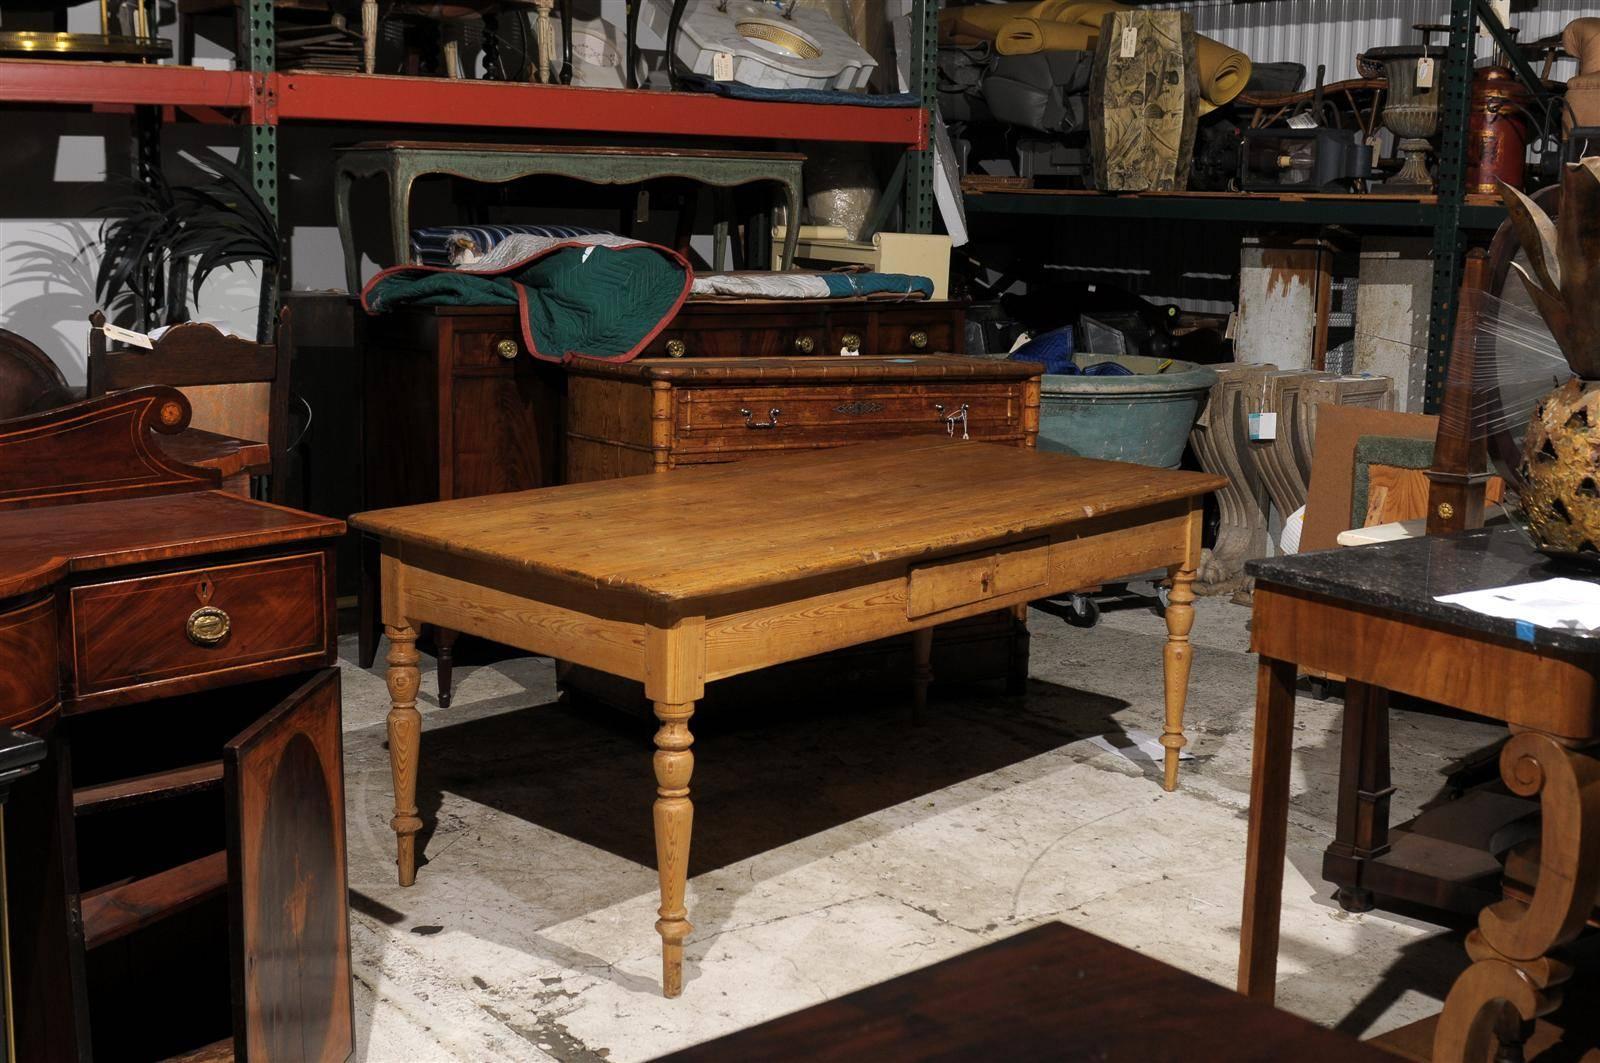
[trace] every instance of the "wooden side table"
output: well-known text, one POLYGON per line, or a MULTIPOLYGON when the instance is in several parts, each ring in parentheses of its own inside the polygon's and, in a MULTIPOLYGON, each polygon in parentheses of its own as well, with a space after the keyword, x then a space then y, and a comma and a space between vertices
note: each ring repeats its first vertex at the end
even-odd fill
POLYGON ((1044 1060, 1200 1060, 1380 1063, 1391 1056, 1289 1014, 1239 996, 1203 979, 1063 923, 1047 923, 934 965, 662 1058, 662 1063, 719 1063, 724 1060, 817 1061, 965 1059, 1044 1060))
MULTIPOLYGON (((1238 989, 1265 1003, 1274 997, 1297 670, 1301 666, 1347 675, 1345 747, 1347 763, 1381 732, 1388 690, 1428 699, 1508 724, 1513 734, 1499 758, 1502 777, 1513 793, 1540 799, 1544 825, 1537 851, 1513 854, 1538 868, 1535 881, 1485 908, 1466 945, 1473 963, 1457 980, 1436 1023, 1434 1061, 1487 1059, 1499 1027, 1517 1034, 1554 1006, 1571 971, 1559 954, 1584 926, 1600 888, 1600 764, 1592 745, 1600 735, 1600 637, 1523 625, 1439 603, 1437 595, 1538 581, 1554 575, 1516 529, 1497 529, 1252 562, 1247 571, 1256 578, 1251 647, 1260 656, 1238 989)), ((1350 787, 1341 792, 1338 833, 1368 851, 1381 847, 1387 820, 1388 788, 1350 787)))
MULTIPOLYGON (((356 294, 362 286, 350 222, 350 189, 355 178, 385 175, 390 185, 390 221, 393 265, 409 262, 411 188, 418 177, 445 173, 476 182, 503 183, 537 175, 554 175, 601 185, 628 185, 661 178, 682 178, 725 189, 761 182, 775 182, 782 187, 789 218, 799 218, 804 155, 792 153, 632 147, 449 143, 397 141, 360 143, 337 153, 335 167, 336 215, 344 251, 349 292, 356 294)), ((800 227, 788 225, 782 260, 784 270, 793 264, 800 227)), ((718 222, 717 242, 720 249, 726 238, 726 223, 718 222)))

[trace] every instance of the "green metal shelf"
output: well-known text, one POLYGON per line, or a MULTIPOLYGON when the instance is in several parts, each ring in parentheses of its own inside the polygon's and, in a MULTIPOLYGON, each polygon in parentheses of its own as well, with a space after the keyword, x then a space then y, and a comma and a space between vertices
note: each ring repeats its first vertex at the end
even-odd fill
MULTIPOLYGON (((1410 199, 1345 196, 1284 197, 1255 194, 1176 194, 1114 195, 1094 193, 1036 191, 969 192, 965 197, 966 211, 974 214, 1170 220, 1298 225, 1333 225, 1433 229, 1438 222, 1439 206, 1434 196, 1410 199)), ((1463 205, 1459 223, 1466 229, 1493 230, 1506 218, 1504 208, 1497 205, 1463 205)))

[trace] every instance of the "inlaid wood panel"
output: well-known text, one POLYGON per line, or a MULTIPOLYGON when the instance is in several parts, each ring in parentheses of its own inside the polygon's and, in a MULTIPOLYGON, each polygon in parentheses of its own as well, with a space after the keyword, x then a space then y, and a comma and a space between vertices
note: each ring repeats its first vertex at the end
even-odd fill
POLYGON ((59 700, 59 678, 56 617, 53 597, 41 600, 0 613, 0 683, 0 726, 21 727, 47 713, 59 700))
POLYGON ((328 606, 328 560, 323 550, 282 557, 74 587, 70 593, 73 660, 71 664, 72 684, 81 709, 93 696, 127 688, 157 686, 178 679, 229 671, 237 673, 259 664, 282 669, 285 663, 330 656, 334 626, 328 606), (226 616, 226 633, 214 642, 201 641, 215 634, 217 621, 191 635, 191 620, 202 610, 219 610, 226 616))

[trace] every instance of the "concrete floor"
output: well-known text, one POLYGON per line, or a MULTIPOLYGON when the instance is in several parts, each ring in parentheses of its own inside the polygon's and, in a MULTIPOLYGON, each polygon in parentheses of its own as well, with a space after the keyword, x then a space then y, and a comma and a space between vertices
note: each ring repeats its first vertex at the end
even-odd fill
MULTIPOLYGON (((648 723, 558 703, 550 661, 524 658, 457 669, 455 704, 438 709, 432 674, 424 674, 421 794, 426 862, 410 890, 395 885, 382 674, 356 668, 353 641, 342 642, 358 1058, 375 1061, 644 1060, 932 963, 1050 919, 1074 924, 1225 985, 1233 984, 1239 936, 1255 661, 1247 652, 1246 609, 1223 600, 1201 600, 1186 730, 1192 742, 1178 793, 1162 793, 1156 767, 1090 741, 1160 731, 1162 622, 1149 602, 1107 612, 1097 628, 1082 631, 1035 610, 1031 690, 1021 702, 976 688, 939 694, 921 726, 909 725, 904 704, 836 709, 823 689, 809 711, 697 719, 696 805, 685 994, 675 1001, 660 997, 648 723)), ((1318 872, 1333 822, 1340 704, 1299 700, 1278 1003, 1325 1025, 1368 1036, 1433 1012, 1464 961, 1459 936, 1388 914, 1346 915, 1318 872)), ((1486 725, 1405 712, 1393 719, 1396 822, 1439 791, 1447 765, 1504 733, 1486 725)))

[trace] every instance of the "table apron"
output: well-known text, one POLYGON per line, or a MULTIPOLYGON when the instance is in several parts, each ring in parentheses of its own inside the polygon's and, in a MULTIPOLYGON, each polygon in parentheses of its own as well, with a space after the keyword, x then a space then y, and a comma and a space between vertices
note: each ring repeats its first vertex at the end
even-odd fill
POLYGON ((1251 650, 1260 656, 1344 676, 1360 682, 1436 702, 1501 721, 1575 739, 1595 737, 1595 704, 1600 691, 1595 658, 1546 649, 1361 605, 1352 605, 1289 588, 1258 582, 1254 597, 1251 650))

